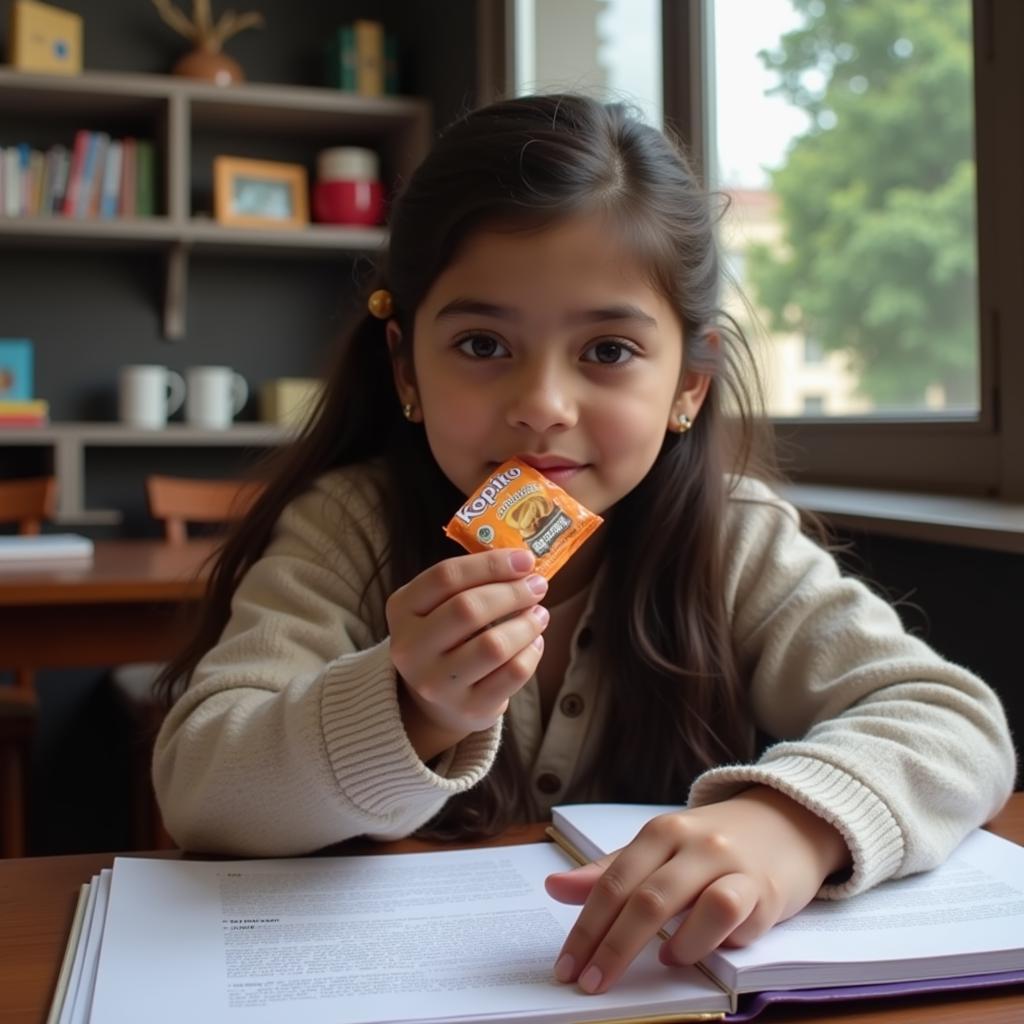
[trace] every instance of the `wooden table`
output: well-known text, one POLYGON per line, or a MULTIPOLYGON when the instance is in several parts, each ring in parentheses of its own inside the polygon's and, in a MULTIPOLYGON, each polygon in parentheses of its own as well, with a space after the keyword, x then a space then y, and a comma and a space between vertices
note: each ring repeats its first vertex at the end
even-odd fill
MULTIPOLYGON (((62 957, 79 887, 102 869, 113 865, 114 853, 0 861, 0 1019, 6 1024, 37 1024, 45 1019, 62 957)), ((759 1019, 767 1024, 784 1021, 803 1022, 840 1021, 844 1024, 940 1024, 953 1021, 974 1024, 1020 1024, 1024 1019, 1024 985, 975 994, 938 994, 894 1000, 872 1000, 831 1009, 825 1015, 819 1007, 772 1007, 759 1019)), ((1024 793, 1016 793, 1002 813, 988 827, 995 832, 1024 845, 1024 793)), ((390 844, 348 843, 341 852, 412 852, 439 848, 439 844, 408 840, 390 844)), ((496 840, 471 845, 498 845, 542 840, 543 824, 511 829, 496 840)), ((130 854, 134 856, 181 856, 180 850, 153 854, 130 854)))
POLYGON ((92 564, 0 570, 0 666, 30 669, 105 666, 135 662, 168 660, 179 648, 190 626, 189 612, 194 610, 205 590, 209 557, 216 551, 216 540, 205 539, 174 546, 162 540, 127 540, 97 541, 92 564))

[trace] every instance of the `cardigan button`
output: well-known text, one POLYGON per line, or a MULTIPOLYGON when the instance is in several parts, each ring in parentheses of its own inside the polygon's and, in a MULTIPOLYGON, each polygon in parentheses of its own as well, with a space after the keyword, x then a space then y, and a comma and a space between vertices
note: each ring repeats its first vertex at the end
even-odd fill
POLYGON ((575 693, 571 693, 563 697, 560 703, 560 710, 563 715, 568 718, 575 718, 580 716, 584 709, 584 702, 581 696, 575 693))
POLYGON ((580 632, 577 638, 577 646, 581 649, 586 649, 591 645, 593 637, 592 630, 588 627, 584 627, 580 632))
POLYGON ((537 787, 543 794, 550 795, 555 793, 561 788, 562 783, 559 777, 552 773, 542 773, 536 780, 537 787))

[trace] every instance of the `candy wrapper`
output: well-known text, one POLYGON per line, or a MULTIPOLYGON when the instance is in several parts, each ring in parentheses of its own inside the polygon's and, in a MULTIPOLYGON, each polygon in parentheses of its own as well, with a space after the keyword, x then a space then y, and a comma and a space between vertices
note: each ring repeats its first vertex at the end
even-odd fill
POLYGON ((535 571, 550 580, 604 520, 580 504, 564 490, 544 477, 539 471, 516 458, 499 465, 494 473, 481 483, 446 526, 445 533, 471 553, 498 548, 522 547, 531 550, 536 558, 535 571))

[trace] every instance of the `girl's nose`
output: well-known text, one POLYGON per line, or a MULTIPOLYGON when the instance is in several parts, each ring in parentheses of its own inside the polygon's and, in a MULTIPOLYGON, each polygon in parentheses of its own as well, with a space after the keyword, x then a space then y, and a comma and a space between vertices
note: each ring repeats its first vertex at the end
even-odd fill
POLYGON ((538 366, 520 373, 510 382, 511 392, 506 408, 508 421, 514 427, 525 428, 539 434, 554 429, 564 429, 574 425, 578 417, 577 403, 569 382, 553 367, 538 366))

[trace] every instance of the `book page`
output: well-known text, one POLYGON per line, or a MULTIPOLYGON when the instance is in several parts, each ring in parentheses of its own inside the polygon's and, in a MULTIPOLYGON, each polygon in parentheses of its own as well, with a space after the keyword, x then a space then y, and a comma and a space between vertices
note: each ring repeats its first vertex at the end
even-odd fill
POLYGON ((94 992, 98 963, 103 936, 112 874, 111 869, 102 869, 99 876, 94 876, 92 886, 95 891, 95 902, 88 930, 83 936, 84 949, 80 977, 70 1008, 67 1024, 84 1024, 88 1020, 94 992))
POLYGON ((545 893, 542 880, 551 872, 565 870, 568 858, 550 843, 492 849, 382 856, 222 862, 197 862, 125 858, 116 860, 91 1020, 97 1024, 182 1024, 230 1020, 243 1024, 301 1020, 306 1024, 436 1020, 489 1020, 586 1021, 687 1010, 726 1010, 727 998, 696 968, 666 970, 657 960, 653 942, 618 986, 596 998, 554 981, 552 964, 580 908, 558 904, 545 893))
MULTIPOLYGON (((722 982, 742 993, 778 987, 812 987, 849 982, 902 981, 1024 969, 1024 848, 981 829, 969 835, 944 864, 928 872, 887 882, 845 901, 815 900, 793 918, 778 925, 745 949, 720 949, 702 961, 722 982)), ((552 809, 554 824, 590 858, 626 845, 650 817, 676 809, 665 805, 568 805, 552 809)))
POLYGON ((1024 969, 1024 848, 979 829, 967 837, 944 864, 928 872, 885 882, 867 892, 843 901, 814 901, 797 916, 778 925, 747 949, 718 951, 704 962, 724 981, 735 974, 740 992, 786 984, 791 971, 775 969, 775 965, 822 965, 811 971, 800 971, 801 985, 840 983, 844 981, 898 981, 1024 969))

